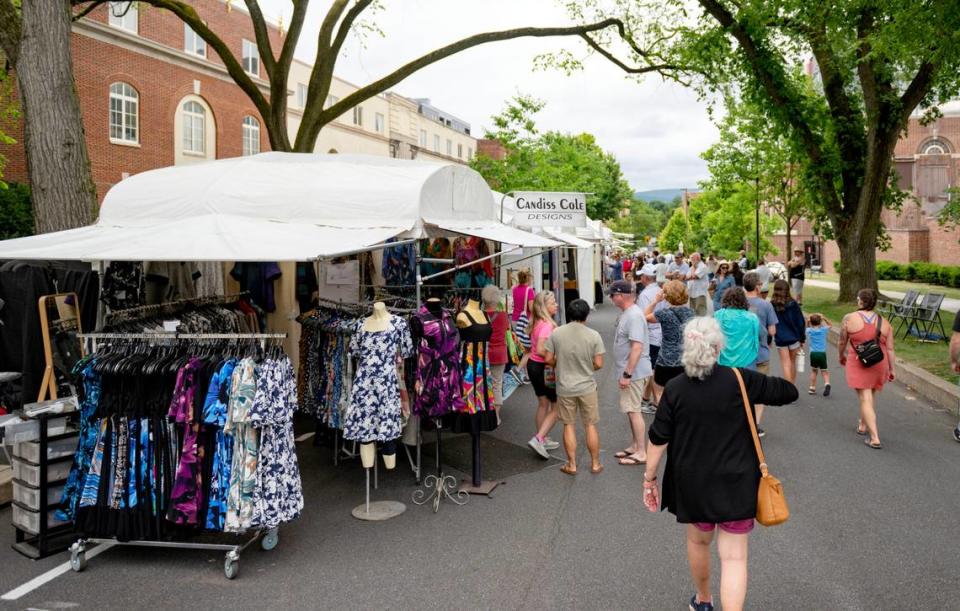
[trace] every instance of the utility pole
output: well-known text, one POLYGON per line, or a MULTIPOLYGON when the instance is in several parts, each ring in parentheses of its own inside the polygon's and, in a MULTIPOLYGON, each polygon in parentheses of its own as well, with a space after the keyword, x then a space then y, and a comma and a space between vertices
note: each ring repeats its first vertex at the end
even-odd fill
POLYGON ((756 207, 755 211, 756 215, 756 231, 755 250, 756 254, 754 266, 759 265, 760 257, 760 205, 759 182, 759 177, 755 178, 756 200, 756 207))

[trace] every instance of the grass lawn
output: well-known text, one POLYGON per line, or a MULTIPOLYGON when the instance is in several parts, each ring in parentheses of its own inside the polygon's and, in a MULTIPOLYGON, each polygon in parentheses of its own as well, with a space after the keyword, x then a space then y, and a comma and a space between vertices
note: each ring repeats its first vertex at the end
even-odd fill
MULTIPOLYGON (((904 292, 911 290, 919 290, 923 294, 930 292, 945 294, 947 298, 960 299, 960 289, 955 288, 916 282, 893 280, 881 280, 878 282, 881 292, 886 290, 904 292)), ((839 282, 839 275, 835 273, 812 274, 808 272, 806 277, 809 279, 823 280, 839 282)))
MULTIPOLYGON (((948 346, 945 342, 933 343, 921 343, 911 337, 905 339, 898 335, 894 344, 896 356, 948 381, 956 382, 957 376, 951 372, 948 346)), ((854 304, 837 304, 836 299, 837 291, 807 285, 804 289, 804 301, 803 312, 807 314, 819 312, 828 318, 834 326, 838 325, 844 315, 856 309, 854 304)), ((941 312, 940 316, 946 331, 950 335, 954 314, 947 312, 941 312)))

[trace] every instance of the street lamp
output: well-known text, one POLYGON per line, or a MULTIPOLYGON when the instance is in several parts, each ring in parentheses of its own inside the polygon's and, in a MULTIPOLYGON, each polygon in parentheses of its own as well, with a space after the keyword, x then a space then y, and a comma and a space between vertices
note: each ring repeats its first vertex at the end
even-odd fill
POLYGON ((755 208, 756 220, 756 233, 755 250, 756 254, 755 261, 755 265, 759 265, 760 257, 760 206, 759 183, 759 177, 755 177, 756 204, 755 208))

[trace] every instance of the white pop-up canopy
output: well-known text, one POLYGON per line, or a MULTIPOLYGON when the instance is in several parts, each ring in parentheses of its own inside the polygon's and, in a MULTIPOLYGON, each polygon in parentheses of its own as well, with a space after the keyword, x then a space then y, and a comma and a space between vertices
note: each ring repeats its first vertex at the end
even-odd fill
POLYGON ((270 152, 257 155, 147 171, 120 182, 106 195, 97 223, 87 227, 0 242, 0 259, 133 260, 172 261, 300 261, 333 256, 380 244, 392 237, 427 237, 450 232, 526 246, 554 246, 557 242, 499 223, 489 187, 478 173, 462 165, 429 163, 361 155, 326 155, 270 152))

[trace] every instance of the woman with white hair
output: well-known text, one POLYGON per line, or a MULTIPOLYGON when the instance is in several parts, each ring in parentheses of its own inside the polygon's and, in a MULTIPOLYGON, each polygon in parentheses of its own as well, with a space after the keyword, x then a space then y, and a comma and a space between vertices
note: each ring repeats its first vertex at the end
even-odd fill
MULTIPOLYGON (((718 323, 711 318, 697 317, 685 325, 682 361, 684 373, 667 382, 654 422, 650 428, 643 488, 645 506, 654 513, 660 505, 660 492, 657 487, 658 466, 665 453, 667 458, 663 476, 663 508, 675 514, 678 522, 686 524, 687 550, 689 564, 696 591, 689 604, 692 611, 711 611, 713 607, 710 587, 711 545, 718 526, 717 545, 721 563, 720 598, 724 611, 737 611, 743 608, 747 586, 748 536, 754 526, 760 477, 759 465, 737 378, 733 370, 717 363, 725 339, 718 323)), ((797 387, 785 380, 740 368, 751 404, 784 405, 798 399, 797 387)))

